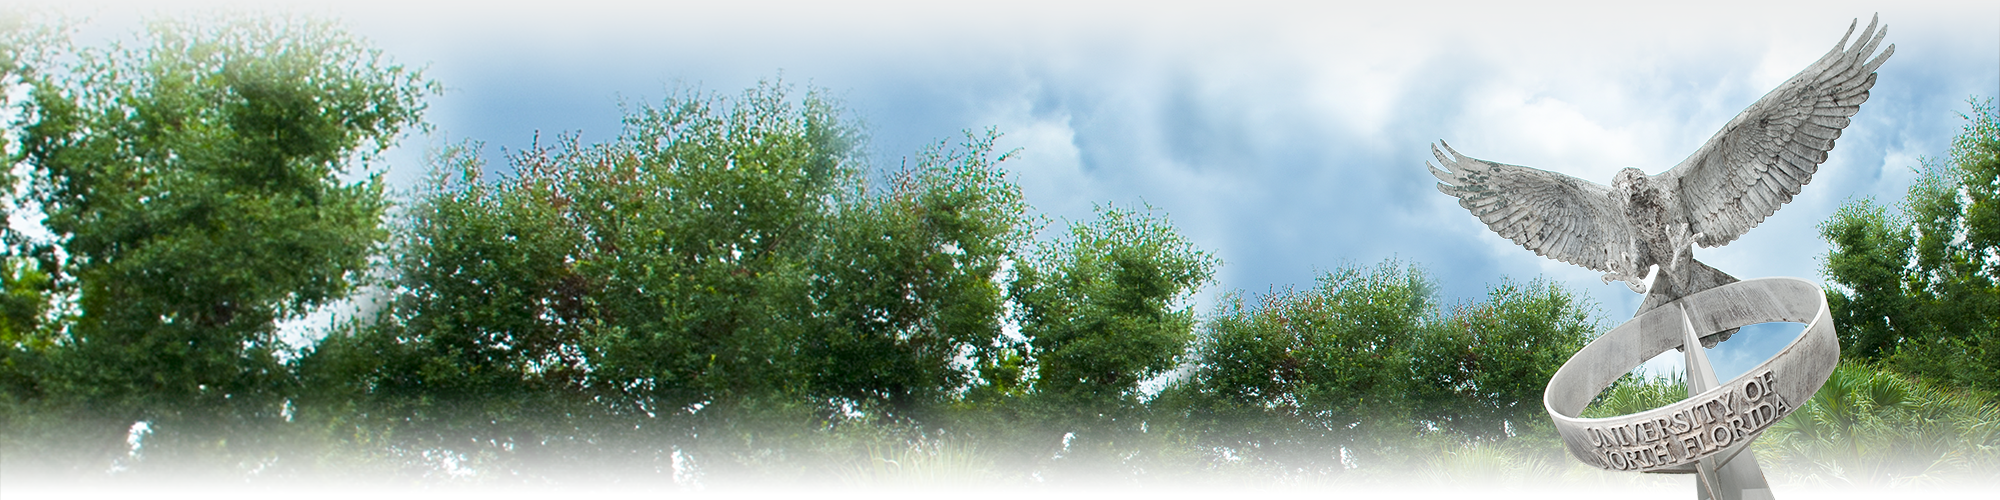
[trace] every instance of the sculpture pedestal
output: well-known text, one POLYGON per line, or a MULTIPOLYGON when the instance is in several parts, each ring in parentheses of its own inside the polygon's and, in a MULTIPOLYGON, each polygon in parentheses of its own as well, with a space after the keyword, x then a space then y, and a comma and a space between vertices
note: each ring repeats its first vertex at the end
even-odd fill
POLYGON ((1775 500, 1771 490, 1759 465, 1756 461, 1753 452, 1746 451, 1714 470, 1715 479, 1712 483, 1706 475, 1698 475, 1696 487, 1698 500, 1775 500))
MULTIPOLYGON (((1732 457, 1719 456, 1699 460, 1696 466, 1696 490, 1698 500, 1774 500, 1768 483, 1753 453, 1745 450, 1732 457)), ((1686 309, 1686 302, 1672 304, 1683 313, 1681 325, 1684 335, 1682 348, 1685 358, 1684 379, 1690 398, 1695 398, 1720 386, 1716 375, 1699 340, 1701 334, 1695 331, 1692 320, 1686 309)), ((1650 332, 1646 335, 1670 335, 1665 332, 1650 332)), ((1747 448, 1749 439, 1742 445, 1747 448)))
POLYGON ((1545 406, 1572 456, 1585 463, 1609 470, 1697 474, 1697 498, 1724 500, 1773 498, 1753 455, 1745 453, 1751 441, 1810 397, 1826 381, 1839 359, 1839 348, 1824 294, 1815 284, 1794 278, 1766 278, 1723 285, 1656 307, 1603 335, 1573 355, 1551 379, 1545 392, 1545 406), (1577 416, 1606 387, 1647 360, 1667 350, 1687 346, 1689 399, 1636 414, 1594 419, 1577 416), (1767 321, 1806 323, 1805 331, 1773 357, 1734 379, 1719 383, 1698 340, 1700 336, 1767 321))

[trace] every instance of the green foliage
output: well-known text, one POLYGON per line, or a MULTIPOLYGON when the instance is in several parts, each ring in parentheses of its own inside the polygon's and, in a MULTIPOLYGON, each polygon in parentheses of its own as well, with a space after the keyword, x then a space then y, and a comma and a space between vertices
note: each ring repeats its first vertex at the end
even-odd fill
POLYGON ((1670 377, 1648 378, 1627 374, 1616 381, 1602 392, 1596 399, 1581 412, 1580 416, 1586 418, 1605 418, 1643 412, 1687 399, 1688 393, 1685 381, 1677 374, 1670 377))
POLYGON ((1004 297, 998 271, 1027 235, 1020 193, 996 167, 992 133, 970 136, 957 148, 931 147, 878 191, 867 189, 857 155, 860 137, 834 104, 815 91, 797 99, 773 82, 733 98, 689 93, 632 111, 617 141, 587 146, 569 138, 510 157, 513 175, 489 183, 480 177, 484 166, 464 148, 449 150, 412 209, 396 250, 399 288, 382 319, 328 339, 300 364, 308 379, 331 389, 319 405, 348 419, 338 405, 358 400, 370 420, 351 423, 362 428, 388 428, 409 446, 492 457, 488 466, 523 467, 530 458, 560 463, 605 450, 646 455, 656 465, 667 447, 689 449, 711 474, 752 473, 818 453, 817 438, 773 441, 772 435, 815 435, 814 425, 852 419, 921 419, 972 385, 978 373, 960 360, 998 358, 1004 297))
POLYGON ((1905 266, 1910 262, 1911 245, 1908 228, 1883 208, 1867 199, 1844 204, 1821 228, 1823 235, 1835 249, 1826 260, 1826 271, 1829 277, 1852 291, 1828 290, 1827 296, 1836 318, 1836 331, 1841 339, 1844 357, 1858 359, 1878 359, 1892 353, 1903 339, 1890 318, 1908 312, 1916 299, 1904 276, 1905 266))
MULTIPOLYGON (((51 306, 51 277, 35 259, 27 257, 27 248, 34 243, 12 225, 0 225, 0 244, 6 245, 5 258, 0 260, 0 397, 9 400, 32 396, 38 374, 45 370, 43 353, 55 346, 54 329, 43 320, 51 306)), ((5 117, 4 133, 0 133, 0 154, 13 163, 20 151, 17 132, 29 110, 16 91, 25 91, 51 53, 65 46, 60 23, 30 17, 12 9, 0 9, 0 117, 5 117)), ((20 182, 12 168, 0 173, 0 186, 6 186, 5 206, 11 213, 20 211, 24 202, 12 194, 20 182)), ((19 404, 15 400, 0 404, 19 404)))
POLYGON ((1191 378, 1162 395, 1164 404, 1186 414, 1203 440, 1248 460, 1281 470, 1318 474, 1407 461, 1438 441, 1460 444, 1534 435, 1546 450, 1552 435, 1540 404, 1544 383, 1568 356, 1599 332, 1590 307, 1569 291, 1548 282, 1504 283, 1492 289, 1486 302, 1458 306, 1444 314, 1436 304, 1436 285, 1417 268, 1391 261, 1371 268, 1344 268, 1324 275, 1313 290, 1272 293, 1251 307, 1234 295, 1207 325, 1195 350, 1191 378))
POLYGON ((1207 439, 1268 467, 1316 473, 1339 470, 1365 450, 1373 453, 1384 441, 1397 441, 1415 432, 1410 417, 1410 345, 1418 339, 1435 310, 1435 286, 1419 269, 1388 261, 1371 269, 1343 268, 1322 276, 1310 291, 1287 290, 1263 296, 1254 306, 1246 306, 1242 295, 1231 295, 1205 329, 1194 354, 1194 370, 1187 384, 1170 390, 1207 439))
POLYGON ((1476 438, 1491 439, 1526 433, 1529 426, 1547 433, 1547 416, 1541 399, 1547 383, 1568 358, 1601 332, 1595 309, 1582 298, 1553 282, 1538 280, 1525 284, 1505 282, 1490 289, 1487 302, 1459 307, 1413 346, 1413 368, 1417 376, 1417 418, 1449 431, 1476 438))
POLYGON ((1020 307, 1017 317, 1034 359, 1034 389, 1086 413, 1103 413, 1136 401, 1140 382, 1170 370, 1191 338, 1192 310, 1181 304, 1211 276, 1215 260, 1174 233, 1164 220, 1139 212, 1100 207, 1095 222, 1071 225, 1067 236, 1040 246, 1034 255, 1016 263, 1012 292, 1020 307))
POLYGON ((988 385, 1012 385, 1012 373, 1028 372, 1026 385, 1015 393, 1026 396, 1000 402, 1013 405, 988 411, 1015 412, 1013 421, 1029 424, 1029 429, 1004 429, 1029 463, 1056 459, 1051 470, 1079 480, 1112 474, 1126 475, 1143 468, 1142 462, 1160 457, 1139 457, 1162 437, 1148 432, 1141 383, 1175 370, 1193 337, 1194 315, 1188 301, 1200 286, 1208 282, 1218 261, 1177 234, 1165 218, 1146 212, 1099 206, 1095 221, 1070 225, 1066 234, 1044 243, 1014 263, 1010 295, 1015 305, 1014 316, 1026 345, 1004 346, 982 362, 988 385))
POLYGON ((0 345, 13 350, 41 351, 53 348, 53 340, 43 328, 43 318, 49 306, 47 292, 50 280, 48 275, 37 268, 33 260, 16 258, 5 262, 5 268, 0 270, 0 304, 0 345))
POLYGON ((1095 222, 1072 225, 1067 236, 1040 246, 1035 254, 1017 263, 1011 290, 1020 307, 1018 320, 1035 358, 1035 389, 1087 412, 1101 412, 1136 399, 1140 382, 1172 370, 1192 338, 1193 312, 1184 302, 1211 277, 1217 261, 1175 233, 1165 220, 1146 213, 1100 206, 1095 222))
POLYGON ((1823 236, 1834 247, 1827 259, 1827 276, 1841 287, 1828 291, 1845 357, 1862 360, 1885 360, 1890 367, 1915 375, 1988 391, 2000 390, 2000 116, 1990 102, 1972 102, 1973 113, 1945 159, 1925 159, 1917 181, 1894 212, 1867 200, 1849 202, 1820 227, 1823 236))
POLYGON ((853 401, 888 403, 881 411, 900 416, 943 404, 978 379, 1000 388, 1019 383, 1021 374, 1001 375, 992 369, 1016 354, 1004 348, 1000 323, 1007 299, 998 275, 1029 235, 1025 205, 1018 188, 1004 178, 995 164, 1009 155, 990 156, 997 134, 990 131, 984 135, 970 135, 958 150, 947 150, 941 143, 920 153, 914 166, 892 174, 886 192, 846 205, 833 221, 830 233, 812 260, 811 297, 824 313, 802 340, 803 368, 817 395, 853 401), (957 366, 962 355, 985 361, 986 375, 957 366))
POLYGON ((362 42, 323 22, 239 19, 214 24, 159 22, 152 25, 141 49, 82 49, 73 53, 73 65, 46 67, 21 75, 30 91, 16 159, 32 174, 29 198, 21 202, 48 215, 43 223, 56 239, 23 243, 45 281, 22 269, 9 280, 9 302, 20 302, 28 283, 46 283, 44 290, 64 306, 53 340, 38 349, 10 351, 10 367, 39 366, 35 374, 14 374, 6 390, 15 398, 52 408, 67 408, 89 424, 105 426, 98 436, 119 436, 136 419, 152 422, 157 442, 187 441, 190 447, 228 449, 216 432, 251 429, 281 421, 283 401, 294 386, 274 324, 346 297, 386 233, 378 227, 387 205, 378 176, 366 168, 368 156, 387 148, 404 130, 418 123, 423 96, 436 91, 418 72, 393 64, 362 42), (14 366, 12 358, 40 358, 14 366))
POLYGON ((1944 389, 1855 360, 1841 362, 1823 387, 1793 414, 1773 425, 1759 444, 1775 468, 1798 480, 1842 486, 1857 485, 1900 486, 1939 482, 1947 479, 1988 477, 2000 464, 2000 407, 1986 398, 1960 390, 1944 389))
POLYGON ((534 439, 518 427, 538 422, 522 422, 539 411, 566 413, 577 408, 563 403, 582 398, 574 382, 575 356, 567 356, 559 342, 579 334, 552 312, 568 269, 562 258, 575 244, 572 232, 539 204, 504 211, 506 202, 533 200, 533 192, 503 191, 475 182, 480 165, 461 149, 449 149, 440 156, 447 168, 455 168, 472 181, 456 191, 435 190, 407 209, 410 222, 395 243, 397 295, 388 299, 381 321, 359 323, 330 334, 297 363, 308 390, 300 400, 304 419, 357 434, 377 433, 394 444, 412 447, 442 441, 534 439))

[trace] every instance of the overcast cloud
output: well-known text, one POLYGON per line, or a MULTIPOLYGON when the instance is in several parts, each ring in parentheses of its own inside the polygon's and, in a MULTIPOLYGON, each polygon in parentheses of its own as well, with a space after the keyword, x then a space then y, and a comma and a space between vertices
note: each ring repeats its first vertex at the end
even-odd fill
MULTIPOLYGON (((869 126, 875 162, 889 167, 928 142, 958 138, 961 130, 997 127, 1020 156, 1005 164, 1036 209, 1055 220, 1087 221, 1093 204, 1150 205, 1166 212, 1183 233, 1227 262, 1198 307, 1208 311, 1220 291, 1309 285, 1320 271, 1395 257, 1424 266, 1443 284, 1447 300, 1475 300, 1501 279, 1547 276, 1595 297, 1610 318, 1628 318, 1640 299, 1620 284, 1601 285, 1597 273, 1541 258, 1489 232, 1434 185, 1424 166, 1428 144, 1442 138, 1467 155, 1561 172, 1603 184, 1626 165, 1658 173, 1691 153, 1740 110, 1832 48, 1851 22, 1879 11, 1896 49, 1867 102, 1803 194, 1743 238, 1721 249, 1698 249, 1696 257, 1738 277, 1795 276, 1818 281, 1825 248, 1814 227, 1847 198, 1900 199, 1920 156, 1943 154, 1970 96, 2000 93, 2000 3, 1822 2, 1770 5, 1754 2, 1650 2, 1643 8, 1602 8, 1598 2, 1509 4, 1409 3, 1403 6, 1278 3, 1216 7, 1132 2, 1097 4, 994 2, 936 5, 924 3, 719 2, 691 4, 569 2, 507 4, 395 2, 299 5, 298 9, 337 17, 398 61, 423 66, 448 89, 430 102, 434 136, 410 138, 390 162, 391 178, 405 184, 422 173, 422 150, 449 140, 485 140, 491 153, 525 147, 536 133, 574 132, 591 142, 616 136, 621 101, 657 100, 678 82, 730 94, 770 77, 831 90, 869 126)), ((71 12, 95 12, 85 38, 127 33, 141 8, 103 3, 71 12)))

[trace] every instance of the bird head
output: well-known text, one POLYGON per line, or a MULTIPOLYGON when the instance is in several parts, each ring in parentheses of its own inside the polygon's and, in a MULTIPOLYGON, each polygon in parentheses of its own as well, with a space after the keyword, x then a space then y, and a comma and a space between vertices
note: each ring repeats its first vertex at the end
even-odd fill
POLYGON ((1641 170, 1636 168, 1628 167, 1619 171, 1614 178, 1612 184, 1612 188, 1625 192, 1635 192, 1643 189, 1646 185, 1648 178, 1646 174, 1641 170))

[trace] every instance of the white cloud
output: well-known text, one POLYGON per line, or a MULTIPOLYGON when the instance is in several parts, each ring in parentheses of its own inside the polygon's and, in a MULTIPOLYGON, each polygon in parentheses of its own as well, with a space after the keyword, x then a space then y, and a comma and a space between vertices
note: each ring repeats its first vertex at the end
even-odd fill
POLYGON ((995 146, 1002 151, 1016 151, 1014 156, 1002 165, 1008 170, 1013 181, 1019 184, 1028 203, 1047 213, 1087 215, 1091 209, 1089 201, 1104 197, 1094 180, 1084 169, 1079 149, 1075 143, 1076 131, 1071 127, 1069 114, 1063 113, 1053 116, 1034 116, 1031 103, 1024 98, 1009 102, 987 115, 983 121, 1007 132, 995 146))

